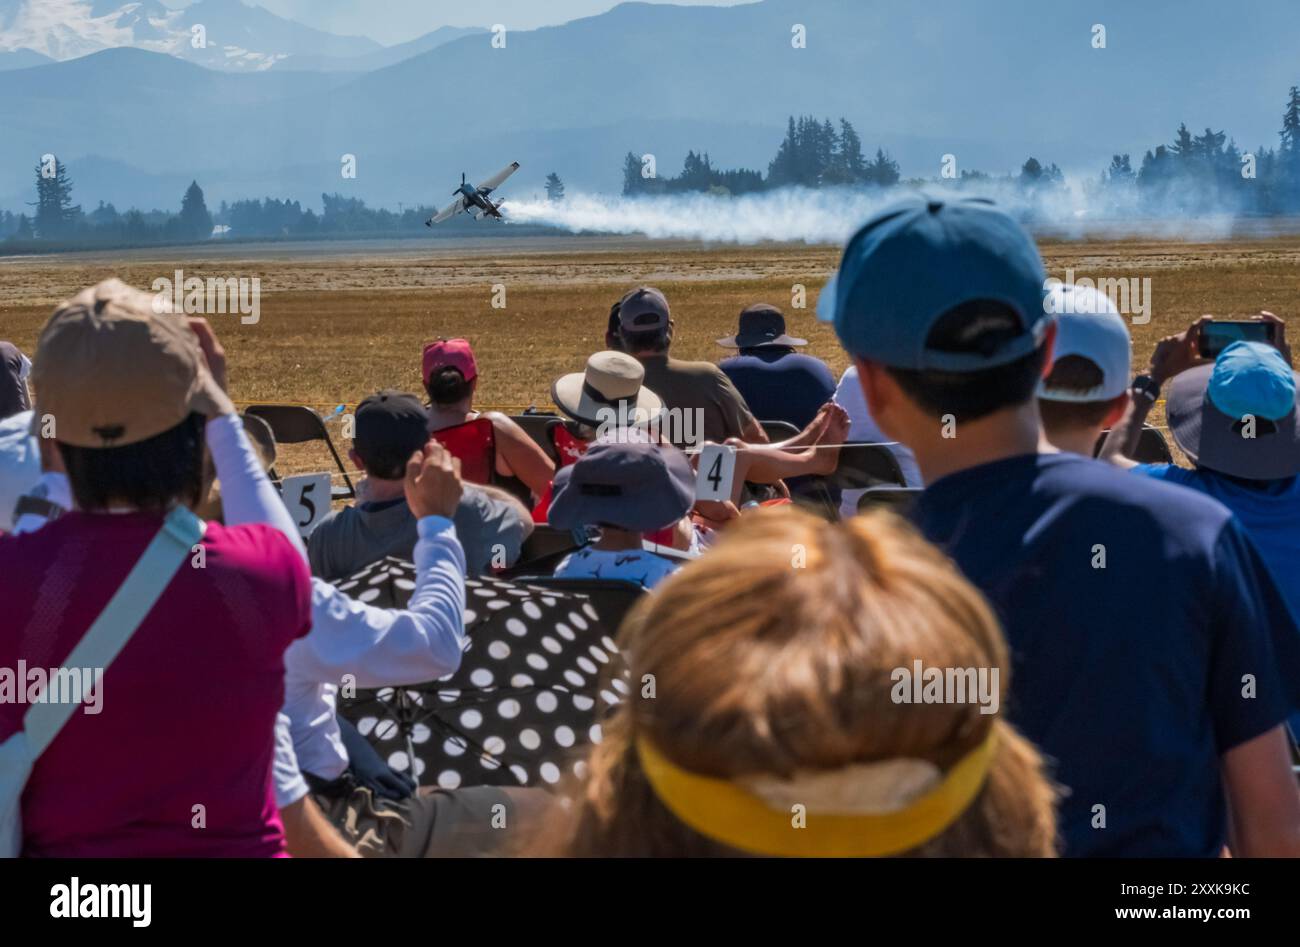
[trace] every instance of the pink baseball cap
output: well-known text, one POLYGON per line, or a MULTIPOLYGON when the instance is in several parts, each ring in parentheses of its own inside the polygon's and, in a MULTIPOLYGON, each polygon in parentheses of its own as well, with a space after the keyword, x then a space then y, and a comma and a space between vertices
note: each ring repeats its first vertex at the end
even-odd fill
POLYGON ((422 364, 424 383, 427 385, 434 374, 441 369, 449 367, 457 369, 468 382, 477 376, 476 360, 470 343, 461 337, 454 339, 441 339, 429 344, 424 350, 422 364))

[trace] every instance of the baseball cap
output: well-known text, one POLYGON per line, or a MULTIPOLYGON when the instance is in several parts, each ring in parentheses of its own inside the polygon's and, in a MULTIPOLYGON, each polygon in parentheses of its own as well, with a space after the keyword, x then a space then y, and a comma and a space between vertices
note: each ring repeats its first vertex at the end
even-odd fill
POLYGON ((801 347, 808 344, 806 339, 792 337, 786 334, 786 323, 783 313, 775 306, 763 302, 748 307, 741 312, 738 321, 738 330, 735 335, 716 340, 720 346, 732 348, 754 348, 768 346, 801 347))
POLYGON ((428 414, 420 399, 413 394, 387 389, 368 396, 358 406, 355 413, 353 447, 363 459, 371 458, 378 454, 395 452, 406 457, 422 448, 429 438, 427 432, 428 414))
POLYGON ((818 306, 818 317, 832 322, 844 348, 852 354, 900 369, 969 372, 999 366, 1031 354, 1040 344, 1050 320, 1044 306, 1046 274, 1034 240, 1022 226, 992 202, 981 198, 951 198, 920 195, 895 203, 868 220, 847 243, 829 298, 825 288, 818 306), (971 304, 969 322, 947 327, 949 338, 935 339, 931 334, 942 317, 963 304, 971 304), (998 304, 987 308, 976 305, 982 301, 998 304))
POLYGON ((1278 349, 1264 343, 1238 341, 1226 347, 1213 364, 1199 366, 1175 376, 1167 394, 1166 408, 1170 429, 1178 446, 1197 465, 1228 475, 1253 480, 1284 479, 1300 473, 1300 431, 1297 427, 1297 376, 1278 349))
POLYGON ((439 339, 425 347, 422 359, 422 381, 427 385, 434 374, 440 370, 448 367, 457 369, 467 382, 477 377, 476 360, 470 343, 461 337, 451 339, 439 339))
POLYGON ((663 293, 653 287, 640 287, 625 295, 619 305, 619 318, 621 330, 629 332, 639 332, 665 328, 669 325, 670 313, 668 302, 663 293))
POLYGON ((694 503, 695 477, 686 455, 671 445, 659 445, 633 438, 604 440, 593 445, 572 465, 563 468, 555 475, 553 499, 548 512, 548 522, 553 528, 568 529, 604 523, 632 531, 648 532, 673 524, 688 512, 694 503))
POLYGON ((1047 400, 1066 402, 1094 402, 1112 400, 1127 391, 1131 380, 1131 340, 1127 325, 1108 296, 1091 287, 1050 281, 1049 294, 1045 303, 1049 313, 1055 314, 1058 326, 1053 361, 1069 356, 1082 357, 1095 364, 1102 374, 1102 382, 1090 391, 1080 391, 1047 387, 1046 380, 1040 384, 1039 397, 1047 400))
POLYGON ((38 338, 32 376, 37 398, 36 424, 46 415, 54 417, 56 440, 68 446, 107 449, 142 442, 176 427, 192 413, 211 415, 234 412, 230 401, 211 376, 198 341, 183 315, 172 313, 167 301, 111 278, 85 290, 59 305, 38 338))

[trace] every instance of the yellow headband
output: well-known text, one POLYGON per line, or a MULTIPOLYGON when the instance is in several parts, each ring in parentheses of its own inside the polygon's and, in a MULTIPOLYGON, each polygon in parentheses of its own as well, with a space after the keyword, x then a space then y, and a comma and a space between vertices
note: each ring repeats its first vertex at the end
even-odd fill
POLYGON ((794 827, 793 812, 777 810, 734 782, 695 774, 677 767, 644 738, 636 739, 641 765, 654 792, 673 815, 696 832, 735 849, 763 855, 790 857, 879 857, 907 851, 939 835, 969 807, 983 785, 996 748, 995 730, 991 729, 988 738, 949 769, 942 782, 894 813, 852 815, 807 813, 804 827, 794 827))

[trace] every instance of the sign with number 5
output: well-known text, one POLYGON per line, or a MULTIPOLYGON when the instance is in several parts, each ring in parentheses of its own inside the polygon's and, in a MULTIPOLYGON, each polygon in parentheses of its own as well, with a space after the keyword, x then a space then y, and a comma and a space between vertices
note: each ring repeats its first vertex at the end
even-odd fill
POLYGON ((281 496, 295 524, 304 538, 329 514, 331 507, 331 476, 326 473, 287 476, 281 483, 281 496))
POLYGON ((696 485, 696 500, 728 501, 732 499, 732 493, 736 462, 735 449, 729 445, 707 444, 702 449, 699 455, 696 485))

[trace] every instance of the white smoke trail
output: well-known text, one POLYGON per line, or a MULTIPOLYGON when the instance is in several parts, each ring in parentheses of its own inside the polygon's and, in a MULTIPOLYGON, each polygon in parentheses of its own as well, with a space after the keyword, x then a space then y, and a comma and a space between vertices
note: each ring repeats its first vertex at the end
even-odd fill
MULTIPOLYGON (((556 203, 544 200, 507 200, 503 206, 508 221, 551 226, 577 233, 643 234, 651 238, 691 239, 709 242, 747 244, 768 241, 841 244, 874 212, 912 190, 900 187, 891 189, 791 188, 733 197, 697 193, 655 196, 628 197, 575 193, 556 203)), ((1133 200, 1108 194, 1104 199, 1074 184, 1030 194, 1004 181, 985 181, 977 187, 957 189, 931 185, 924 192, 942 197, 987 196, 1023 219, 1038 233, 1071 238, 1141 236, 1166 239, 1225 239, 1243 223, 1231 213, 1191 218, 1176 214, 1156 216, 1138 213, 1133 200)))

